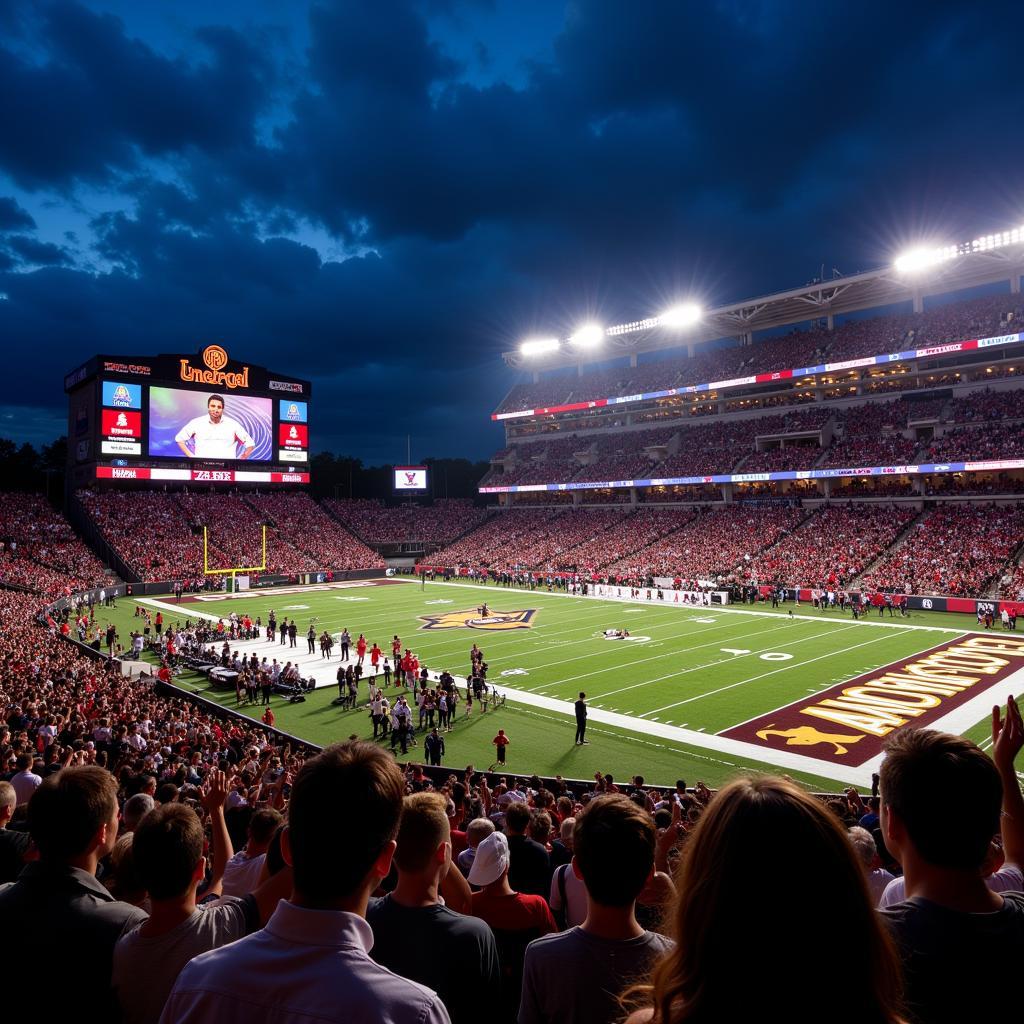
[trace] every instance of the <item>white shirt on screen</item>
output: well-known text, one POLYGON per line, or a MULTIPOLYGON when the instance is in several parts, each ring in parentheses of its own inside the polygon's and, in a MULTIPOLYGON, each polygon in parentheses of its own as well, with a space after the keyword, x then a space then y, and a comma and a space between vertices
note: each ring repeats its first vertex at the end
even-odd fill
POLYGON ((218 423, 213 423, 208 414, 191 419, 175 436, 176 443, 192 441, 196 458, 211 459, 233 459, 237 457, 239 443, 244 448, 255 447, 255 441, 236 420, 224 415, 218 423))

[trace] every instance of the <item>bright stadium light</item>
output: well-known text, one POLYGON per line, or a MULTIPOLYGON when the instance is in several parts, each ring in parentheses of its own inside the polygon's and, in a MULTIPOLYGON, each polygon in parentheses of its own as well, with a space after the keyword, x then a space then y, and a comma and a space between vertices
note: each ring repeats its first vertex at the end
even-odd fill
POLYGON ((901 273, 917 273, 957 255, 957 248, 953 246, 938 248, 931 248, 919 247, 906 251, 896 258, 894 262, 895 269, 901 273))
POLYGON ((694 325, 700 321, 703 311, 697 303, 691 302, 686 302, 670 308, 659 315, 658 320, 660 326, 672 328, 682 328, 694 325))
POLYGON ((550 338, 538 338, 526 340, 520 344, 520 353, 525 356, 532 356, 556 350, 561 346, 558 338, 552 337, 550 338))
POLYGON ((595 323, 589 323, 579 327, 569 340, 577 347, 593 347, 601 343, 605 337, 605 331, 603 327, 595 323))

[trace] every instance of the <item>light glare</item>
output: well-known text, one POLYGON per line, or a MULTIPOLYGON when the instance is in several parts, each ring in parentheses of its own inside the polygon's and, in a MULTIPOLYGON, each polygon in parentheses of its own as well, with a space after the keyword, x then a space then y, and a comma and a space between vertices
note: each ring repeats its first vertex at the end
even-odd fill
POLYGON ((595 323, 590 323, 582 326, 570 337, 570 341, 575 345, 579 347, 592 347, 599 344, 604 340, 605 334, 604 328, 595 323))
POLYGON ((558 338, 550 337, 552 338, 538 338, 526 340, 520 344, 520 351, 522 355, 527 356, 536 355, 556 350, 560 347, 560 343, 558 338))
POLYGON ((702 316, 702 309, 697 303, 687 302, 672 307, 661 314, 658 319, 661 326, 676 328, 691 326, 699 322, 702 316))

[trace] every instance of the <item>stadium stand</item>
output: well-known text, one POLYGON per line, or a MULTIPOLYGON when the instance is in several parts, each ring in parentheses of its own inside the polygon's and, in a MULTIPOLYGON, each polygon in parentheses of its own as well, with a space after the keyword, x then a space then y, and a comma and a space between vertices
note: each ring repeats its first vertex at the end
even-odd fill
MULTIPOLYGON (((325 509, 355 535, 370 544, 421 542, 447 544, 484 522, 493 513, 464 500, 435 500, 432 506, 407 505, 385 506, 382 502, 371 500, 328 500, 323 503, 325 509)), ((498 452, 493 458, 501 458, 509 453, 498 452)))

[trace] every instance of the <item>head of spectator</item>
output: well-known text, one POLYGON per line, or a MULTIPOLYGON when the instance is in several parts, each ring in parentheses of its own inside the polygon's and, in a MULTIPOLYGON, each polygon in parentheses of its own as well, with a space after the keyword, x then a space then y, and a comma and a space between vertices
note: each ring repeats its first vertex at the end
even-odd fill
POLYGON ((110 874, 104 876, 104 883, 115 899, 146 909, 147 897, 147 889, 139 874, 135 857, 134 842, 135 832, 129 832, 119 837, 109 858, 110 874))
POLYGON ((390 870, 406 786, 398 764, 376 745, 364 741, 330 746, 319 755, 306 761, 294 781, 289 808, 289 825, 282 838, 282 853, 294 872, 293 902, 308 909, 347 910, 364 916, 369 895, 390 870))
POLYGON ((205 875, 204 830, 199 818, 191 808, 181 803, 169 803, 156 808, 148 814, 135 831, 133 847, 136 871, 154 903, 183 900, 191 892, 193 899, 195 892, 205 875))
POLYGON ((14 788, 8 781, 0 781, 0 829, 4 829, 12 819, 17 805, 17 796, 14 788))
POLYGON ((936 902, 956 901, 970 891, 990 903, 983 881, 983 870, 993 836, 999 832, 1003 789, 998 769, 990 758, 972 741, 935 730, 896 730, 886 744, 886 755, 880 771, 881 825, 886 845, 904 869, 907 898, 926 893, 936 902), (956 828, 949 828, 948 808, 956 807, 956 828))
POLYGON ((278 829, 284 820, 281 813, 271 808, 264 808, 255 812, 250 819, 248 827, 246 847, 246 853, 249 859, 266 853, 278 829))
POLYGON ((394 858, 399 880, 392 895, 399 903, 410 906, 419 906, 425 903, 437 903, 439 886, 449 869, 451 861, 451 843, 450 826, 446 811, 446 800, 441 794, 424 792, 407 796, 404 801, 397 838, 397 847, 394 858))
POLYGON ((122 824, 125 831, 134 832, 144 816, 156 806, 154 799, 148 793, 140 792, 132 796, 126 801, 122 810, 122 824))
POLYGON ((823 804, 786 779, 764 777, 738 779, 722 789, 711 801, 686 844, 678 880, 679 897, 672 924, 676 946, 656 967, 644 998, 654 1010, 640 1011, 631 1018, 665 1024, 683 1019, 751 1020, 776 979, 800 961, 801 1008, 786 1013, 789 1020, 820 1020, 820 1006, 834 998, 834 968, 838 964, 864 982, 845 994, 841 1020, 895 1022, 899 1016, 900 975, 895 951, 872 906, 861 865, 843 829, 823 804), (777 942, 779 920, 800 907, 785 944, 777 942), (751 889, 770 893, 769 908, 754 908, 746 896, 751 889), (737 969, 735 952, 738 942, 758 952, 737 969), (822 894, 820 899, 808 901, 807 893, 822 894))
POLYGON ((99 861, 112 851, 117 838, 118 826, 117 783, 109 772, 93 765, 64 770, 47 778, 37 789, 29 803, 28 820, 29 830, 39 852, 41 861, 79 868, 95 876, 99 861))
POLYGON ((550 816, 546 811, 535 811, 531 816, 529 827, 529 836, 541 845, 546 845, 550 839, 552 828, 552 824, 550 816))
POLYGON ((496 830, 482 839, 476 848, 476 853, 468 877, 469 883, 485 890, 508 888, 507 876, 510 864, 510 856, 507 837, 502 833, 496 830))
POLYGON ((509 803, 505 814, 506 832, 509 836, 524 835, 530 827, 531 819, 531 812, 525 801, 513 800, 509 803))

